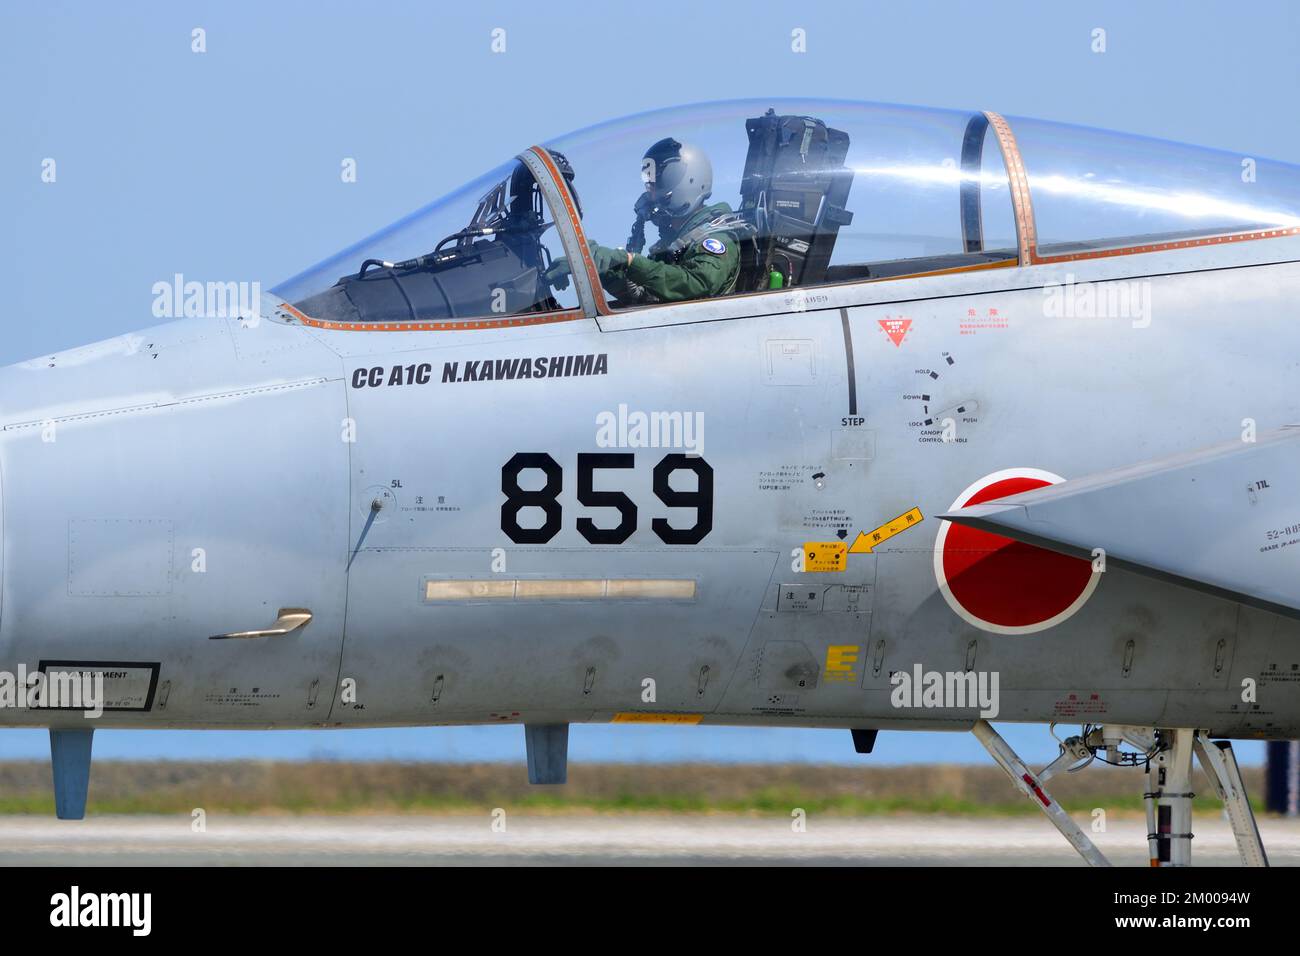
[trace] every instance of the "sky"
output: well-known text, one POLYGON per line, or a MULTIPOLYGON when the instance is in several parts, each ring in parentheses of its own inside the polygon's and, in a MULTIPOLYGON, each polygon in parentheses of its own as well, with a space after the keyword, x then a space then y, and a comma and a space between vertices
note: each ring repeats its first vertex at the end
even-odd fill
MULTIPOLYGON (((252 278, 270 287, 544 139, 621 115, 704 100, 777 95, 845 98, 998 112, 1122 130, 1300 163, 1300 125, 1293 120, 1300 86, 1300 5, 1287 0, 1096 2, 736 2, 644 4, 613 0, 342 3, 248 2, 22 3, 0 0, 0 270, 10 305, 0 317, 0 364, 151 326, 152 285, 178 274, 201 279, 252 278), (346 158, 355 161, 356 182, 343 182, 339 169, 346 158), (803 31, 805 53, 792 49, 795 30, 803 31), (55 181, 42 181, 52 159, 55 181)), ((522 731, 516 727, 327 732, 100 732, 95 745, 98 756, 199 758, 523 759, 522 731)), ((574 729, 573 759, 856 761, 845 731, 592 727, 574 729)), ((988 758, 968 734, 883 734, 873 762, 978 761, 988 758)), ((39 757, 48 751, 41 731, 0 733, 0 757, 39 757)), ((1044 728, 1011 728, 1006 735, 1028 758, 1049 759, 1056 751, 1044 728)), ((1263 748, 1247 745, 1241 758, 1258 761, 1263 748)))

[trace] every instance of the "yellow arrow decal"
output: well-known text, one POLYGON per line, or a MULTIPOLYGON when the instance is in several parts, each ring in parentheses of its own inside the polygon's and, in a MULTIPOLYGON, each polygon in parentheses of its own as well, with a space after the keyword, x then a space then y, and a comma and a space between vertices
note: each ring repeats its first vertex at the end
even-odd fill
POLYGON ((871 553, 873 548, 883 543, 894 536, 922 522, 923 516, 919 508, 914 508, 870 532, 860 532, 852 545, 849 549, 849 553, 871 553))

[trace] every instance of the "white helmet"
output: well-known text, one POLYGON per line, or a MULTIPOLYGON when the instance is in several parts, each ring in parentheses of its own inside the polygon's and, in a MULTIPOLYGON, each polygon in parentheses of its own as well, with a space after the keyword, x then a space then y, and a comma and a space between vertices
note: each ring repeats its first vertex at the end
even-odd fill
POLYGON ((648 198, 656 210, 672 218, 683 218, 697 211, 711 194, 712 184, 712 169, 708 156, 698 147, 666 137, 652 145, 645 153, 642 162, 642 177, 648 198))

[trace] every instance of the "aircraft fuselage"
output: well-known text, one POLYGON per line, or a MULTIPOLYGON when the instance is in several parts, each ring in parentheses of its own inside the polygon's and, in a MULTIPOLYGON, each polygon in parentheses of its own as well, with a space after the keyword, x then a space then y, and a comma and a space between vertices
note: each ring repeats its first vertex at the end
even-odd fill
MULTIPOLYGON (((1300 664, 1295 620, 1140 575, 1026 548, 987 574, 939 585, 963 561, 957 538, 945 553, 939 516, 982 481, 1070 479, 1296 422, 1293 302, 1300 296, 1300 239, 1284 238, 1181 251, 764 293, 522 327, 456 331, 342 331, 307 327, 278 307, 256 320, 188 318, 0 372, 3 593, 0 597, 0 670, 110 665, 109 707, 101 726, 351 726, 634 720, 794 726, 968 729, 981 711, 899 694, 897 673, 997 675, 999 720, 1203 727, 1228 737, 1300 735, 1300 698, 1282 693, 1243 703, 1241 681, 1288 682, 1300 664), (311 623, 283 636, 212 641, 212 636, 268 627, 281 608, 310 609, 311 623)), ((3 724, 76 726, 80 713, 1 707, 3 724)), ((1268 528, 1247 528, 1237 547, 1269 547, 1268 528)))

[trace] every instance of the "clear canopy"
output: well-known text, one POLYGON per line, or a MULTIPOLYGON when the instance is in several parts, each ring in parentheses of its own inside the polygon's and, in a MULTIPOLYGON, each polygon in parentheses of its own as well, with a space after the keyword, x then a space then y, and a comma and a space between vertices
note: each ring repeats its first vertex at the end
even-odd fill
POLYGON ((563 250, 555 231, 553 213, 547 208, 531 172, 516 158, 292 278, 271 291, 313 318, 333 322, 420 322, 443 319, 488 318, 563 310, 578 305, 574 289, 555 289, 541 277, 563 250))
POLYGON ((1280 162, 1151 138, 1029 119, 1010 118, 1011 124, 1029 179, 1039 250, 1045 256, 1091 246, 1126 246, 1185 237, 1231 233, 1260 228, 1289 228, 1300 226, 1300 168, 1280 162))
MULTIPOLYGON (((1180 144, 1033 120, 1008 119, 1016 147, 1001 142, 985 114, 832 100, 752 99, 660 110, 604 123, 546 143, 560 167, 569 170, 585 238, 615 252, 600 262, 619 270, 629 249, 665 264, 661 272, 692 268, 690 245, 670 241, 716 235, 729 241, 703 247, 714 252, 733 244, 738 254, 712 280, 691 286, 689 297, 724 295, 1015 263, 1017 232, 1003 149, 1017 148, 1028 177, 1039 251, 1044 254, 1300 224, 1300 167, 1180 144), (653 144, 662 154, 665 140, 672 155, 689 156, 712 174, 691 212, 677 218, 646 214, 647 174, 642 159, 653 144)), ((577 306, 553 217, 527 167, 515 159, 272 290, 315 319, 350 322, 383 322, 545 313, 577 306)), ((666 286, 635 297, 601 273, 607 302, 615 308, 683 299, 666 286)))
MULTIPOLYGON (((982 114, 828 100, 754 99, 666 109, 611 122, 556 139, 546 145, 566 156, 577 174, 573 185, 582 197, 586 238, 608 246, 633 245, 643 152, 664 137, 693 145, 709 157, 712 175, 711 204, 723 203, 753 223, 756 243, 781 246, 732 291, 747 292, 772 287, 772 269, 780 273, 779 287, 837 282, 940 269, 975 259, 1001 259, 1015 256, 1016 236, 1005 169, 995 136, 979 137, 963 160, 963 148, 971 122, 981 132, 987 125, 982 114), (981 209, 979 237, 962 235, 962 186, 981 209)), ((646 242, 666 238, 651 226, 646 242)))

